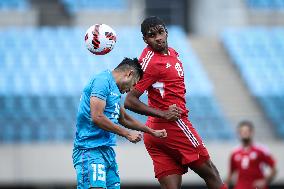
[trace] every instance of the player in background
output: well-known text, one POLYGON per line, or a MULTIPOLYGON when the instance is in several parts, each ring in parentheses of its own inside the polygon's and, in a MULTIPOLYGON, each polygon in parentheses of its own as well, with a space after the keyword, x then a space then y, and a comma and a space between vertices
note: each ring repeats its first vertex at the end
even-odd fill
POLYGON ((206 148, 203 143, 202 140, 188 119, 188 110, 186 109, 184 75, 184 71, 177 52, 173 48, 169 47, 167 42, 168 32, 163 21, 156 17, 150 17, 145 19, 141 25, 141 30, 143 39, 147 46, 143 51, 140 57, 142 68, 144 72, 143 78, 135 85, 134 89, 129 92, 126 98, 125 107, 137 113, 149 116, 146 125, 153 129, 166 129, 167 133, 167 138, 155 138, 148 134, 144 134, 144 142, 147 150, 153 161, 155 176, 158 180, 162 189, 177 189, 181 188, 182 179, 182 175, 186 173, 189 168, 198 174, 206 183, 208 189, 223 189, 228 188, 222 181, 216 168, 212 162, 206 148), (139 98, 147 89, 148 93, 148 106, 140 101, 139 98), (175 110, 177 116, 169 118, 166 111, 169 107, 175 110))
POLYGON ((267 189, 269 185, 274 178, 276 174, 275 161, 273 157, 267 151, 267 150, 262 147, 255 145, 253 142, 254 127, 252 122, 248 121, 241 121, 238 126, 238 131, 240 139, 242 144, 240 148, 235 149, 231 155, 230 160, 230 165, 229 172, 227 180, 227 184, 229 185, 231 181, 234 174, 237 174, 237 181, 235 185, 234 189, 267 189), (265 168, 262 166, 266 166, 270 167, 270 173, 265 176, 262 168, 265 168))
POLYGON ((141 134, 138 132, 132 132, 118 125, 118 123, 127 128, 145 132, 152 136, 162 138, 166 137, 166 131, 150 129, 131 117, 126 113, 124 108, 120 106, 121 94, 129 91, 137 81, 141 78, 143 73, 137 59, 133 59, 125 58, 113 71, 107 70, 94 76, 84 89, 80 102, 77 115, 77 130, 74 143, 73 156, 73 163, 76 170, 77 178, 77 188, 83 189, 90 188, 105 188, 116 189, 120 188, 120 180, 114 151, 112 147, 116 145, 116 134, 121 136, 133 143, 141 141, 141 134))

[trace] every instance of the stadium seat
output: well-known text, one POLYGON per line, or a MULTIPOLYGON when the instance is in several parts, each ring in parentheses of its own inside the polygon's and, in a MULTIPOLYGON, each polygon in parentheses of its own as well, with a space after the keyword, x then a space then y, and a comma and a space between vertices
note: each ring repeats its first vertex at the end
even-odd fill
MULTIPOLYGON (((0 110, 0 120, 26 120, 24 124, 16 125, 16 121, 9 123, 14 128, 22 128, 20 129, 12 130, 5 125, 3 127, 4 134, 1 135, 0 140, 4 142, 31 141, 36 141, 40 142, 49 141, 59 141, 72 140, 74 134, 76 113, 81 93, 88 80, 96 74, 106 69, 114 69, 119 62, 125 57, 137 57, 144 48, 145 44, 137 27, 124 27, 116 28, 119 38, 112 52, 105 56, 95 56, 89 52, 85 47, 84 41, 82 37, 85 32, 83 28, 74 27, 50 27, 46 26, 38 28, 26 28, 19 30, 16 28, 0 29, 0 35, 4 41, 0 40, 0 58, 4 62, 0 64, 0 105, 5 108, 0 110), (16 40, 15 36, 22 35, 21 39, 16 40), (11 49, 22 49, 11 53, 11 49)), ((228 125, 222 113, 214 96, 214 92, 213 87, 206 74, 189 44, 185 32, 179 27, 174 26, 169 28, 169 42, 172 46, 180 51, 179 53, 184 65, 185 75, 185 81, 187 93, 186 99, 188 103, 190 111, 190 117, 193 123, 195 123, 205 139, 212 140, 225 140, 233 138, 232 131, 228 125)), ((146 122, 146 117, 130 112, 129 113, 142 122, 146 122)), ((147 103, 147 97, 144 95, 140 98, 147 103)), ((74 3, 79 3, 79 1, 71 1, 74 3)))
POLYGON ((261 9, 268 10, 266 9, 270 10, 268 9, 275 10, 284 9, 284 1, 282 0, 246 0, 247 4, 250 8, 257 9, 261 9))
POLYGON ((0 3, 0 11, 6 11, 13 10, 22 11, 26 11, 30 8, 30 4, 28 0, 1 0, 0 3))
POLYGON ((79 0, 81 1, 73 0, 61 0, 61 3, 64 4, 67 9, 70 13, 73 13, 84 10, 95 10, 99 8, 101 10, 117 10, 115 11, 125 10, 127 7, 127 1, 123 0, 102 1, 98 0, 79 0))
MULTIPOLYGON (((253 28, 233 29, 228 29, 222 33, 222 39, 225 47, 239 71, 252 95, 257 99, 268 117, 274 125, 277 135, 284 139, 283 132, 279 132, 282 128, 282 123, 278 120, 284 116, 284 108, 283 104, 284 94, 284 86, 282 81, 284 77, 283 71, 284 63, 283 47, 284 43, 284 28, 278 27, 273 28, 257 27, 251 27, 253 28)), ((262 4, 270 2, 263 0, 262 4)), ((259 2, 258 0, 253 2, 259 2)), ((270 1, 275 3, 276 1, 270 1)))

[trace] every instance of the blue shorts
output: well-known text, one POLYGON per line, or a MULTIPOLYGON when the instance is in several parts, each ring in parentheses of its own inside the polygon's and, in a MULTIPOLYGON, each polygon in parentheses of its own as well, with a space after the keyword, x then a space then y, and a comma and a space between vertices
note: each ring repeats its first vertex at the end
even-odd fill
POLYGON ((73 161, 77 176, 77 189, 87 189, 93 187, 105 188, 110 189, 120 189, 120 179, 118 170, 118 166, 115 157, 116 155, 112 147, 103 146, 92 149, 83 150, 79 149, 75 149, 73 152, 73 161))

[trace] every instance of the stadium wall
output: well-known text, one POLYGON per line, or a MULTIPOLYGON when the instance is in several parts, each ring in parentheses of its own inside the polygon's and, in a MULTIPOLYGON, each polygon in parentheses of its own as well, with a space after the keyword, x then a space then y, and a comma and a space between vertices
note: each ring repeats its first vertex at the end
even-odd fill
POLYGON ((83 10, 76 12, 73 16, 73 25, 78 26, 89 26, 94 24, 95 23, 103 23, 114 26, 121 25, 127 25, 131 26, 135 25, 135 26, 139 25, 142 20, 144 13, 145 2, 143 1, 135 1, 127 0, 127 5, 126 9, 109 11, 107 10, 83 10))
POLYGON ((23 27, 30 26, 37 26, 39 22, 38 10, 32 9, 28 11, 12 11, 14 10, 6 11, 0 11, 0 27, 14 27, 25 26, 23 27))
MULTIPOLYGON (((69 143, 63 144, 52 143, 54 144, 29 144, 7 145, 0 145, 0 155, 1 159, 0 164, 0 187, 6 185, 14 186, 15 185, 46 185, 50 184, 65 185, 75 185, 76 180, 75 175, 75 171, 72 164, 72 144, 69 143)), ((126 185, 133 185, 137 186, 142 185, 156 185, 157 182, 154 176, 151 160, 142 144, 129 144, 123 143, 118 145, 116 149, 122 183, 126 185)), ((229 153, 235 148, 236 144, 230 143, 208 143, 207 146, 214 162, 218 168, 222 177, 225 178, 227 173, 229 153)), ((284 170, 283 172, 284 162, 283 143, 268 143, 266 145, 274 155, 277 161, 278 174, 273 184, 284 184, 284 170)), ((203 181, 196 175, 191 172, 183 177, 183 183, 186 185, 202 185, 203 181)))

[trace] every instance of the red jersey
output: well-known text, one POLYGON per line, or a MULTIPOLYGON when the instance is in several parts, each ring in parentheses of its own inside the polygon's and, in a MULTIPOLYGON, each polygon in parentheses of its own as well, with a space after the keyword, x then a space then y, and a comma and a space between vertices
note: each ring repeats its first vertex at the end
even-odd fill
MULTIPOLYGON (((143 51, 139 59, 141 63, 142 68, 144 72, 143 78, 139 81, 135 87, 135 89, 141 92, 148 91, 148 105, 156 109, 163 110, 168 110, 169 106, 175 104, 182 109, 182 117, 188 117, 188 111, 186 108, 185 94, 186 92, 184 81, 184 74, 182 64, 179 58, 178 53, 172 48, 168 48, 168 54, 162 54, 158 52, 154 52, 148 45, 143 51)), ((165 122, 166 120, 149 116, 148 121, 153 122, 165 122)))
POLYGON ((274 167, 275 163, 275 162, 272 156, 262 147, 254 145, 251 146, 247 148, 241 147, 240 147, 235 150, 232 154, 230 160, 230 168, 232 173, 234 172, 238 172, 238 177, 236 185, 233 189, 255 189, 253 186, 254 181, 264 178, 264 174, 263 170, 264 166, 267 166, 274 167))

